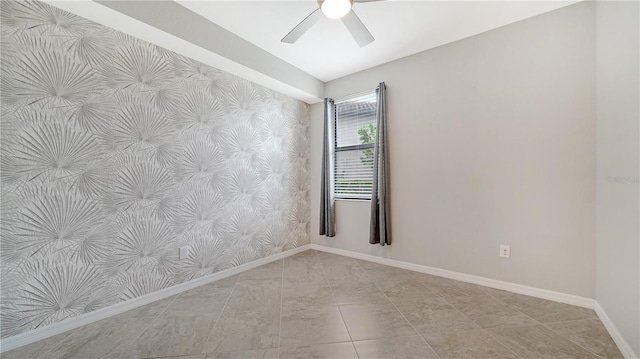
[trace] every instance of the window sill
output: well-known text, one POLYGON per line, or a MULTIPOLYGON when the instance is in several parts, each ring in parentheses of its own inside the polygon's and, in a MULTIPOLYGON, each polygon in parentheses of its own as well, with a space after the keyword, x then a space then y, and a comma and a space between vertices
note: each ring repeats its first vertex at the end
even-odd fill
POLYGON ((355 199, 339 198, 335 198, 336 201, 356 202, 369 202, 372 200, 368 199, 355 199))

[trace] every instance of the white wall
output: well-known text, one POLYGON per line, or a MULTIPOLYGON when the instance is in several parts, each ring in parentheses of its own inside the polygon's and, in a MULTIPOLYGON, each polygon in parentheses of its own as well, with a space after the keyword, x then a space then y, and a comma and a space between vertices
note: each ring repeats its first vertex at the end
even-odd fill
POLYGON ((312 243, 324 245, 592 298, 595 294, 595 116, 594 3, 581 3, 405 58, 327 83, 326 95, 338 97, 375 87, 379 81, 385 81, 388 88, 389 128, 391 178, 391 200, 394 243, 387 247, 368 245, 369 202, 337 201, 337 237, 329 239, 317 235, 322 127, 322 107, 316 104, 312 109, 312 243), (499 259, 498 250, 501 243, 512 245, 512 259, 499 259))
POLYGON ((636 357, 640 356, 640 263, 639 200, 640 152, 639 133, 639 53, 640 7, 638 2, 615 2, 597 2, 596 14, 597 111, 597 186, 596 279, 597 287, 595 298, 634 352, 636 357))

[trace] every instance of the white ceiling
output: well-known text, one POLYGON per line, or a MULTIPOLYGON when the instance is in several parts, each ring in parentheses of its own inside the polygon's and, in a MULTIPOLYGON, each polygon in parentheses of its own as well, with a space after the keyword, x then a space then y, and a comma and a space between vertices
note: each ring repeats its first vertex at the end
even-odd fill
POLYGON ((409 1, 391 0, 354 4, 354 10, 377 40, 361 49, 351 37, 341 21, 324 18, 293 45, 279 42, 291 29, 317 7, 316 0, 282 1, 210 1, 176 0, 181 5, 313 76, 325 82, 416 53, 569 5, 578 1, 409 1))

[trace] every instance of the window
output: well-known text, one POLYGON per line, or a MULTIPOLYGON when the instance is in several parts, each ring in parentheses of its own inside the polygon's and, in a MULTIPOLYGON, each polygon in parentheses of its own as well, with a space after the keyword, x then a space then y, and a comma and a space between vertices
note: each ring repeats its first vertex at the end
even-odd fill
POLYGON ((335 197, 345 199, 371 199, 371 194, 373 173, 374 145, 376 134, 376 92, 372 92, 339 102, 335 103, 335 139, 336 143, 335 168, 335 197))

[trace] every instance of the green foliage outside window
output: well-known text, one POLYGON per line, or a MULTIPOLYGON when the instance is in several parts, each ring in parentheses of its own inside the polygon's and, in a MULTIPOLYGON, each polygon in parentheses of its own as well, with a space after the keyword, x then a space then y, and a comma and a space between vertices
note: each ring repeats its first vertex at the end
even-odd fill
MULTIPOLYGON (((374 124, 370 123, 363 126, 357 131, 360 137, 361 144, 371 144, 375 143, 377 131, 377 128, 374 124)), ((363 164, 373 168, 374 160, 374 151, 371 147, 363 150, 363 153, 360 159, 363 164)))

